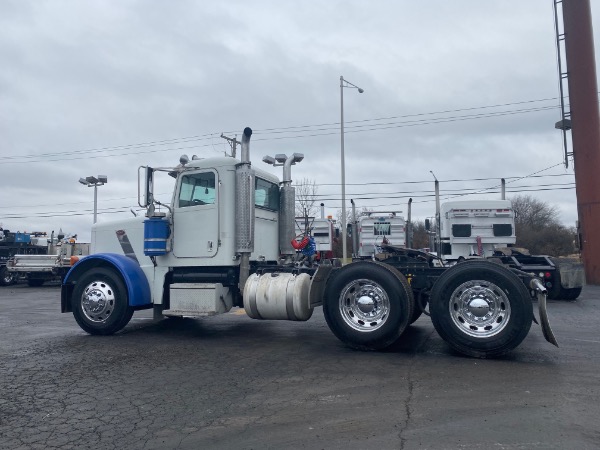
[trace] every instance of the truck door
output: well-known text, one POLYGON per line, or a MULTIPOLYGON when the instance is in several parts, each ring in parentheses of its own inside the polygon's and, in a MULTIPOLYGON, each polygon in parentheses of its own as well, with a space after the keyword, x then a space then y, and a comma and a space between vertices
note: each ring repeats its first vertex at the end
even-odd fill
POLYGON ((215 256, 218 251, 219 221, 218 188, 218 173, 212 169, 197 172, 184 174, 180 178, 173 214, 174 239, 173 250, 174 256, 181 258, 210 258, 215 256))

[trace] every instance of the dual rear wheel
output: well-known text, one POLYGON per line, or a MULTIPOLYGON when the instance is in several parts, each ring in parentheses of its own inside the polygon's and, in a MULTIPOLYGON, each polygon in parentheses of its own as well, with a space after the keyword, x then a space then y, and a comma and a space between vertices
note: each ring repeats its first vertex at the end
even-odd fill
POLYGON ((522 281, 515 275, 503 266, 485 261, 466 261, 447 270, 438 278, 431 292, 430 309, 433 325, 440 336, 457 351, 466 355, 480 358, 500 356, 517 347, 528 334, 533 318, 533 307, 529 293, 522 281))
MULTIPOLYGON (((517 347, 528 334, 533 318, 533 308, 529 293, 519 278, 503 266, 485 261, 467 261, 443 272, 434 285, 429 298, 429 308, 434 327, 440 336, 456 351, 474 357, 493 357, 501 355, 517 347)), ((419 317, 421 309, 414 301, 412 290, 403 275, 392 267, 373 262, 358 262, 346 266, 333 274, 326 287, 323 305, 325 318, 331 330, 341 341, 354 348, 366 350, 378 350, 387 347, 400 337, 408 325, 419 317)))
POLYGON ((363 350, 378 350, 387 347, 399 338, 409 324, 414 312, 414 301, 411 288, 402 274, 389 266, 374 262, 356 262, 343 267, 333 274, 326 287, 323 305, 324 315, 330 329, 342 342, 351 347, 363 350))

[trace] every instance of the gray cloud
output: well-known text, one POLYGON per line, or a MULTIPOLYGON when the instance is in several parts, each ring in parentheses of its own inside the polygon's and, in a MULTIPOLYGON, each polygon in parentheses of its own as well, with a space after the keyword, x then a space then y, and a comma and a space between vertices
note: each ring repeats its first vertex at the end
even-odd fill
MULTIPOLYGON (((499 177, 522 177, 562 162, 561 134, 553 128, 559 113, 554 109, 467 120, 459 116, 555 105, 557 100, 433 115, 427 113, 558 97, 552 6, 550 0, 486 2, 472 0, 416 2, 281 2, 265 1, 254 2, 147 2, 7 1, 0 3, 0 91, 3 107, 0 111, 0 180, 0 222, 10 229, 62 229, 89 236, 93 191, 77 183, 79 176, 106 174, 110 182, 99 189, 100 221, 132 214, 127 209, 135 207, 137 167, 143 164, 175 165, 181 153, 215 156, 229 148, 218 136, 222 131, 239 135, 246 125, 256 129, 251 150, 257 165, 264 154, 303 152, 307 158, 293 170, 294 179, 311 178, 319 184, 340 183, 339 75, 366 89, 364 94, 345 90, 347 183, 399 182, 432 180, 431 169, 442 182, 442 191, 461 187, 443 180, 485 178, 491 181, 462 183, 474 191, 493 186, 499 177), (199 139, 148 146, 131 145, 202 135, 199 139), (313 125, 276 135, 269 129, 313 125), (422 116, 363 122, 377 118, 412 115, 422 116), (115 215, 106 208, 119 208, 126 211, 115 215), (399 123, 419 119, 428 123, 399 123), (388 130, 374 124, 389 123, 388 130), (438 124, 440 118, 454 118, 438 124)), ((560 208, 565 224, 574 224, 576 213, 573 189, 530 192, 560 208)), ((347 187, 350 194, 434 189, 432 184, 347 187)), ((327 211, 334 215, 339 207, 339 186, 320 186, 319 191, 326 199, 327 211)), ((433 201, 415 197, 414 216, 423 218, 433 213, 433 201)), ((405 205, 410 195, 398 194, 396 199, 363 200, 364 206, 388 205, 405 205)), ((571 176, 555 179, 529 179, 528 184, 535 186, 571 176)), ((573 174, 559 165, 543 174, 573 174)), ((593 9, 595 25, 600 11, 593 9)))

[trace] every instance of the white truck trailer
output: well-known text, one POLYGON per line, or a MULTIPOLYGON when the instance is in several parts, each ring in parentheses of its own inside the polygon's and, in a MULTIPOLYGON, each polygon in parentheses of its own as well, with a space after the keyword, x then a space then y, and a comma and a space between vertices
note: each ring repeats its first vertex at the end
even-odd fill
POLYGON ((532 289, 538 294, 541 324, 546 339, 556 344, 547 319, 545 291, 538 278, 486 261, 472 261, 449 268, 434 267, 429 254, 403 249, 389 256, 385 262, 359 261, 342 266, 334 260, 310 267, 296 265, 294 245, 294 189, 291 185, 291 166, 304 158, 299 153, 285 158, 282 183, 273 175, 252 166, 250 159, 250 129, 246 128, 242 134, 241 161, 231 157, 188 160, 182 157, 180 166, 168 168, 143 167, 140 204, 147 209, 146 216, 94 225, 92 229, 92 254, 81 259, 65 277, 61 292, 61 311, 72 313, 82 329, 91 334, 113 334, 127 325, 135 310, 153 308, 155 316, 208 316, 227 312, 234 307, 243 307, 250 319, 308 321, 316 307, 322 305, 326 322, 334 334, 349 347, 371 350, 383 349, 396 341, 421 314, 421 305, 428 300, 435 330, 457 351, 476 357, 491 357, 503 354, 517 347, 529 332, 533 318, 532 289), (171 202, 165 205, 154 198, 154 174, 166 171, 176 178, 171 202))

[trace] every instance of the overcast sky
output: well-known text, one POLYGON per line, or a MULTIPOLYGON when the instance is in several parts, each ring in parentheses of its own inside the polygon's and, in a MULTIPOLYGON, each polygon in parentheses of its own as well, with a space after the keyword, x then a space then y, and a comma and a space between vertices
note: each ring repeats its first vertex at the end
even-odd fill
MULTIPOLYGON (((423 219, 434 214, 432 171, 440 181, 443 200, 467 193, 460 199, 501 198, 495 186, 506 177, 508 196, 524 192, 558 207, 562 223, 573 226, 577 215, 572 166, 564 169, 561 133, 553 128, 558 118, 558 82, 552 0, 310 1, 134 1, 52 1, 0 0, 0 225, 14 231, 66 231, 89 241, 94 190, 78 183, 78 178, 90 175, 108 175, 108 184, 98 189, 99 222, 132 216, 129 208, 137 208, 137 169, 139 165, 175 166, 183 153, 205 157, 223 155, 230 147, 219 135, 240 136, 244 127, 252 127, 251 157, 255 166, 281 175, 281 168, 270 168, 260 160, 267 154, 302 152, 306 158, 292 169, 293 180, 314 179, 327 213, 335 216, 341 206, 340 167, 340 76, 365 89, 363 95, 354 89, 344 89, 345 138, 347 199, 354 198, 358 207, 406 212, 407 199, 413 196, 413 217, 423 219)), ((594 28, 600 33, 600 6, 593 5, 594 28)), ((169 187, 161 185, 161 199, 169 201, 169 187)))

